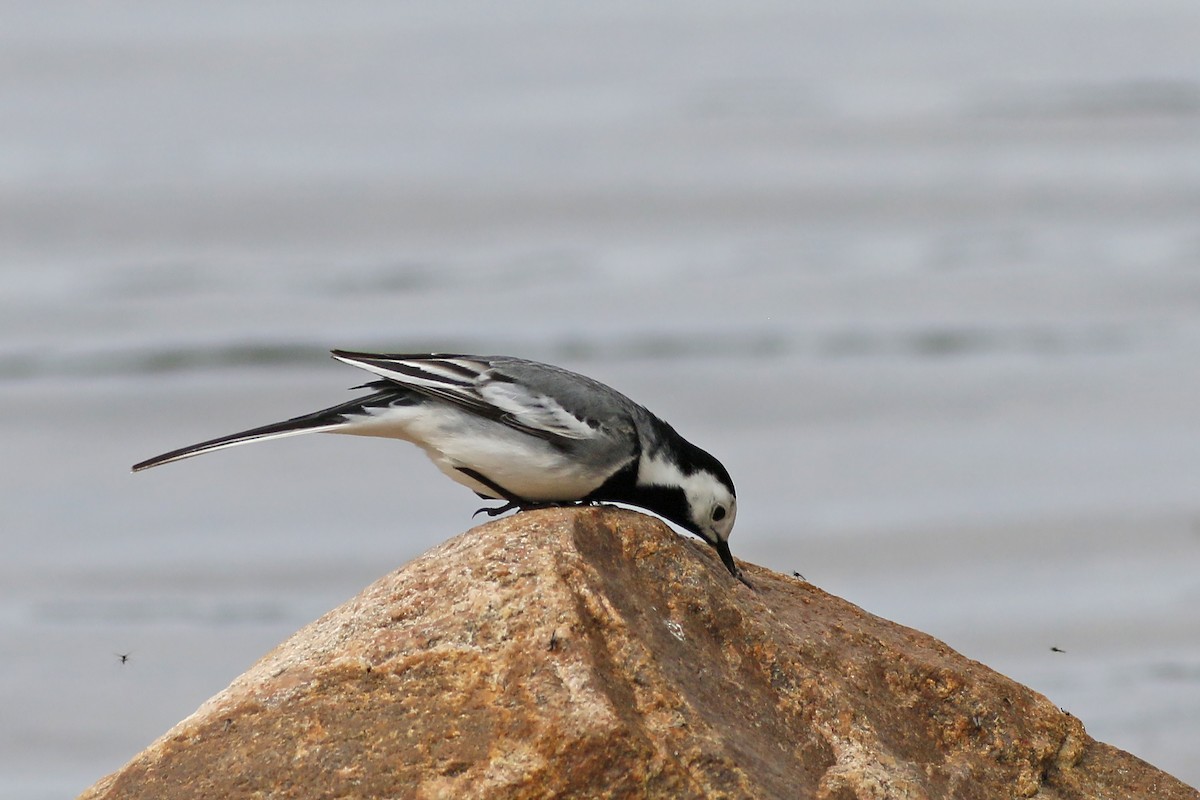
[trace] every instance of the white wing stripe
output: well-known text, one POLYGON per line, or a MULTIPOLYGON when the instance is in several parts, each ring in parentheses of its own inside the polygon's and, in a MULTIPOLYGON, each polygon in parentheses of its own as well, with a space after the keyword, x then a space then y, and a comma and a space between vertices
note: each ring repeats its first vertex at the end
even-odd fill
POLYGON ((532 395, 520 385, 506 382, 486 383, 480 390, 480 397, 489 404, 512 415, 521 424, 548 432, 557 436, 574 439, 585 439, 595 437, 596 431, 561 406, 554 398, 544 395, 532 395))
MULTIPOLYGON (((460 392, 473 385, 466 382, 461 374, 455 374, 445 368, 438 373, 426 365, 434 365, 438 362, 422 362, 398 360, 366 359, 361 360, 335 355, 337 359, 349 364, 369 371, 402 384, 427 388, 443 389, 460 392)), ((476 370, 468 370, 476 375, 480 373, 476 370)))
POLYGON ((540 431, 555 437, 580 440, 596 437, 599 433, 584 421, 568 411, 552 396, 531 393, 528 387, 501 376, 493 380, 488 373, 490 366, 486 361, 465 358, 417 359, 350 358, 334 354, 338 359, 404 385, 430 390, 445 397, 457 396, 470 405, 486 404, 508 416, 517 424, 531 431, 540 431))
POLYGON ((446 359, 434 361, 425 361, 413 364, 428 373, 441 376, 455 385, 461 385, 473 383, 479 380, 485 366, 476 362, 470 362, 459 359, 446 359))

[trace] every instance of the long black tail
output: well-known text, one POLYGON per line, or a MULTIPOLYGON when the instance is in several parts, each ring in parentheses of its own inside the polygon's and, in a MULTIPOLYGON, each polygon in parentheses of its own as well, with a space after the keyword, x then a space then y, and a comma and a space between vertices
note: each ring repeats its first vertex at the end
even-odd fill
POLYGON ((375 381, 358 388, 378 388, 376 393, 325 409, 275 423, 216 438, 161 454, 133 465, 132 471, 136 472, 210 452, 251 442, 303 434, 335 430, 349 424, 353 418, 366 414, 368 408, 387 406, 407 398, 411 393, 391 381, 375 381))

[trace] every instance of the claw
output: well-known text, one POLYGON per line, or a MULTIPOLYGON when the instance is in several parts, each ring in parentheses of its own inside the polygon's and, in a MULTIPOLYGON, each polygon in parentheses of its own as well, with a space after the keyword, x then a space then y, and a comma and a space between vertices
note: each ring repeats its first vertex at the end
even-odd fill
POLYGON ((513 510, 522 511, 579 505, 577 501, 534 501, 510 500, 503 505, 496 507, 483 507, 474 512, 473 517, 483 513, 491 517, 497 516, 513 510))
POLYGON ((514 509, 522 509, 525 507, 515 501, 507 501, 504 505, 497 507, 482 507, 472 514, 472 519, 482 513, 490 517, 495 517, 514 509))

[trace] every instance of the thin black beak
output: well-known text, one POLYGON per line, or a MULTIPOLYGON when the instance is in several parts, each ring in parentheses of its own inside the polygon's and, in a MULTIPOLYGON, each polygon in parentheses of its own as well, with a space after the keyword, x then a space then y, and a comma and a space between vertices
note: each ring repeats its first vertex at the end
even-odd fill
POLYGON ((722 561, 732 575, 748 587, 752 589, 754 588, 744 576, 735 563, 727 542, 720 540, 712 545, 716 550, 722 561))

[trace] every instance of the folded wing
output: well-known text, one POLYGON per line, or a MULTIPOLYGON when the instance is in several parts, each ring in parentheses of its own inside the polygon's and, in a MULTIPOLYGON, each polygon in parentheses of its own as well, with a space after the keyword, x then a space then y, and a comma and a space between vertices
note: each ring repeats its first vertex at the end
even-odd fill
POLYGON ((567 409, 551 394, 505 373, 503 366, 488 358, 474 356, 442 354, 373 354, 334 350, 332 356, 345 363, 359 367, 417 392, 461 407, 478 415, 547 441, 591 439, 597 436, 598 424, 581 418, 567 409))

